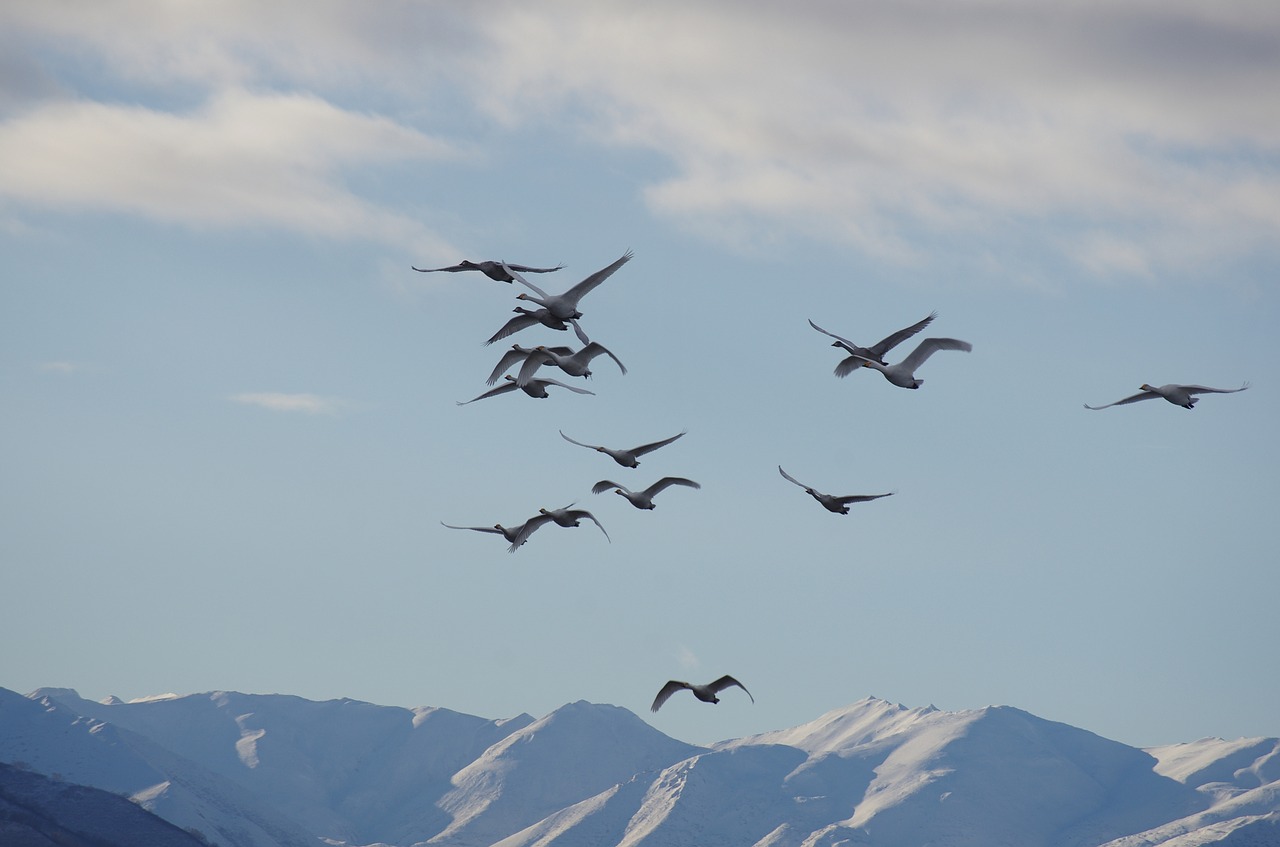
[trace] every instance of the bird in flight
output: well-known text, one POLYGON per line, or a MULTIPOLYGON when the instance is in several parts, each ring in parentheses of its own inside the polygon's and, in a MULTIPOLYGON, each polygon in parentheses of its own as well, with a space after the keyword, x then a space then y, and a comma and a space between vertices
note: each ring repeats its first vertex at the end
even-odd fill
POLYGON ((597 482, 592 488, 593 493, 599 494, 611 488, 615 489, 615 493, 622 495, 638 509, 651 510, 655 508, 653 498, 668 487, 678 485, 699 489, 701 484, 686 478, 668 476, 660 479, 645 489, 638 491, 633 491, 620 484, 607 479, 597 482))
POLYGON ((790 475, 779 465, 778 468, 782 476, 789 481, 801 487, 825 508, 834 513, 849 514, 849 504, 869 501, 892 495, 892 492, 884 494, 837 496, 821 493, 810 487, 805 485, 790 475))
POLYGON ((948 338, 926 338, 904 359, 899 363, 887 365, 859 354, 851 354, 850 358, 861 360, 862 366, 879 370, 889 382, 896 386, 911 389, 918 389, 924 381, 915 377, 914 373, 931 355, 940 350, 956 350, 970 353, 973 345, 964 341, 948 338))
POLYGON ((620 258, 604 268, 590 275, 560 295, 550 295, 542 289, 522 277, 518 270, 508 265, 503 267, 519 282, 532 290, 537 296, 521 293, 517 298, 535 303, 547 309, 551 316, 562 321, 583 317, 577 308, 580 300, 632 258, 633 254, 629 251, 620 258))
POLYGON ((503 378, 508 381, 499 385, 467 401, 455 401, 459 406, 468 404, 483 399, 518 390, 522 391, 532 398, 544 399, 549 396, 547 389, 550 385, 558 386, 576 393, 594 395, 594 392, 566 384, 553 379, 541 378, 533 378, 523 385, 518 384, 514 376, 507 375, 503 378))
POLYGON ((837 364, 835 371, 836 376, 844 377, 862 367, 863 363, 859 357, 875 360, 885 365, 889 364, 883 358, 889 351, 908 338, 912 337, 930 324, 936 317, 936 312, 932 312, 929 316, 913 325, 895 332, 872 346, 864 348, 847 339, 826 330, 809 320, 811 327, 820 332, 835 339, 831 346, 843 348, 850 355, 837 364))
POLYGON ((423 269, 411 266, 413 270, 420 272, 446 272, 479 271, 491 279, 501 282, 512 283, 515 279, 511 271, 522 273, 548 273, 561 269, 564 265, 558 265, 552 268, 537 268, 515 264, 509 264, 499 261, 490 261, 472 262, 468 260, 463 260, 458 264, 446 267, 430 269, 423 269))
POLYGON ((1113 406, 1124 405, 1145 400, 1161 397, 1169 402, 1187 409, 1192 409, 1198 401, 1196 394, 1215 393, 1234 393, 1245 390, 1250 386, 1247 381, 1238 389, 1221 389, 1196 385, 1182 385, 1168 384, 1156 387, 1144 383, 1139 393, 1103 406, 1092 406, 1084 404, 1086 409, 1099 410, 1113 406))
POLYGON ((670 680, 661 689, 656 696, 651 706, 651 712, 657 712, 664 703, 676 692, 685 689, 690 690, 697 699, 703 702, 715 704, 719 703, 719 698, 715 695, 727 688, 736 686, 746 692, 754 704, 754 698, 750 693, 740 682, 730 675, 726 675, 708 684, 700 685, 677 680, 670 680))
POLYGON ((677 435, 651 443, 645 444, 629 449, 613 449, 607 447, 587 444, 574 440, 560 431, 562 438, 573 444, 595 450, 609 456, 622 467, 634 468, 638 466, 638 458, 673 442, 683 436, 688 431, 683 431, 677 435))

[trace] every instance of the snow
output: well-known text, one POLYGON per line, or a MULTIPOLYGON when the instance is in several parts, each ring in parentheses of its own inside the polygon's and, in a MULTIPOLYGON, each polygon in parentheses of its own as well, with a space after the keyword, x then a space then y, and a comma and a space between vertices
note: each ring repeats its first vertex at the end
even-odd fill
POLYGON ((1274 738, 1210 739, 1142 751, 1005 705, 955 713, 867 698, 798 726, 699 748, 669 738, 626 709, 578 700, 536 720, 528 714, 494 721, 437 707, 401 709, 346 699, 318 702, 290 696, 223 692, 92 703, 70 689, 43 689, 25 697, 0 689, 0 759, 124 794, 180 826, 197 828, 225 847, 310 844, 460 847, 659 847, 663 845, 934 847, 1239 847, 1280 844, 1280 741, 1274 738))

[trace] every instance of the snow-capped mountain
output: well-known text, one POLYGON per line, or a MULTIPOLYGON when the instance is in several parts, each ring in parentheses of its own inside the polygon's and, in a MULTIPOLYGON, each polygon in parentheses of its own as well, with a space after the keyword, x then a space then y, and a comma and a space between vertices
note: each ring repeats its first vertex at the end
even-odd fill
POLYGON ((667 737, 624 708, 576 702, 540 718, 485 719, 438 708, 401 709, 348 700, 316 702, 295 697, 227 692, 93 703, 66 689, 42 689, 24 697, 0 688, 0 761, 128 796, 183 829, 198 829, 209 841, 228 847, 332 844, 461 847, 600 847, 604 845, 756 845, 760 847, 922 847, 1166 847, 1280 845, 1280 743, 1277 739, 1207 740, 1143 751, 1006 706, 953 713, 865 699, 800 726, 698 748, 667 737))

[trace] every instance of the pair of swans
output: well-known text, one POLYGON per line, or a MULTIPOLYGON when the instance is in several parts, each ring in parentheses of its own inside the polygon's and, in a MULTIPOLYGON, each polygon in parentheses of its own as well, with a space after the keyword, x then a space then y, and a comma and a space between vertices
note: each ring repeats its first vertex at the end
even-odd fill
POLYGON ((580 526, 583 519, 592 521, 611 542, 609 535, 603 526, 592 513, 584 509, 573 509, 574 503, 568 506, 549 510, 541 507, 538 514, 517 527, 505 527, 499 523, 491 527, 480 527, 458 526, 441 523, 447 528, 497 534, 502 535, 510 544, 508 552, 514 553, 536 530, 549 523, 568 528, 580 526))
POLYGON ((832 345, 844 349, 848 355, 835 368, 835 374, 842 378, 864 367, 878 370, 893 385, 904 388, 917 389, 923 384, 923 380, 915 377, 915 372, 933 353, 943 350, 970 352, 973 348, 970 343, 956 339, 934 337, 925 339, 901 362, 890 364, 884 360, 889 351, 926 328, 936 317, 935 311, 924 319, 910 326, 893 333, 870 347, 861 347, 852 341, 825 330, 809 319, 810 325, 816 330, 835 339, 832 345))

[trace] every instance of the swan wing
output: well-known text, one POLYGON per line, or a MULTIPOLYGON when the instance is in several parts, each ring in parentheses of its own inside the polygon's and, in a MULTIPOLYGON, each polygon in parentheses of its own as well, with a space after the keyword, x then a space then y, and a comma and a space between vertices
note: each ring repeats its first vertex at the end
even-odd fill
POLYGON ((566 513, 577 519, 585 518, 591 520, 602 532, 611 544, 611 539, 603 526, 593 514, 587 510, 583 509, 576 509, 566 513))
POLYGON ((641 456, 654 451, 677 440, 687 433, 687 429, 673 436, 657 441, 638 446, 629 451, 635 456, 641 456))
POLYGON ((1250 383, 1246 382, 1239 388, 1233 389, 1221 389, 1196 385, 1184 385, 1179 387, 1190 394, 1217 393, 1234 393, 1245 390, 1249 387, 1250 383))
POLYGON ((511 264, 503 263, 507 269, 525 273, 547 273, 556 271, 564 268, 563 263, 551 268, 538 268, 516 264, 511 264))
POLYGON ((563 439, 573 444, 595 450, 602 449, 597 445, 591 445, 573 439, 563 433, 563 431, 559 431, 563 439))
POLYGON ((597 495, 611 489, 618 489, 630 493, 630 489, 625 486, 610 480, 606 479, 593 484, 591 491, 597 495))
POLYGON ((507 551, 514 552, 527 541, 530 535, 535 531, 547 523, 551 522, 554 519, 549 515, 541 514, 528 520, 520 527, 507 551))
POLYGON ((700 484, 692 480, 686 478, 669 476, 662 478, 644 490, 644 494, 651 498, 667 488, 676 485, 700 489, 700 484))
POLYGON ((893 491, 888 493, 872 495, 853 495, 838 497, 834 500, 841 505, 847 505, 852 503, 867 502, 893 495, 893 491))
POLYGON ((516 345, 505 353, 494 368, 487 380, 487 384, 492 385, 511 367, 517 362, 526 359, 529 355, 529 351, 516 345))
POLYGON ((923 364, 931 355, 940 350, 956 350, 966 352, 972 351, 972 345, 967 342, 950 338, 926 338, 903 360, 902 365, 912 372, 923 364))
POLYGON ((545 300, 548 296, 545 291, 522 276, 518 269, 518 266, 513 266, 503 263, 503 267, 506 272, 511 275, 514 280, 524 285, 536 293, 541 299, 545 300))
POLYGON ((1125 405, 1154 398, 1161 396, 1155 392, 1143 390, 1141 392, 1111 403, 1099 406, 1092 406, 1085 404, 1085 408, 1092 410, 1100 410, 1114 406, 1125 405))
POLYGON ((730 675, 725 675, 716 680, 708 685, 708 688, 717 693, 729 687, 739 687, 746 693, 754 704, 754 698, 743 684, 730 675))
POLYGON ((660 708, 672 695, 678 691, 693 688, 690 684, 686 682, 674 680, 670 680, 662 687, 656 696, 651 706, 651 712, 657 712, 660 708))
POLYGON ((554 362, 554 357, 544 350, 535 349, 527 355, 516 378, 517 384, 522 387, 528 384, 532 379, 535 373, 545 364, 554 362))
POLYGON ((907 339, 917 334, 929 325, 937 316, 937 312, 932 312, 926 318, 908 327, 893 333, 868 349, 876 357, 883 359, 886 353, 907 339))
POLYGON ((540 322, 536 316, 529 313, 524 312, 511 319, 491 337, 483 343, 489 345, 499 340, 507 337, 523 329, 540 322))
POLYGON ((514 390, 518 387, 514 381, 510 381, 487 391, 468 401, 456 401, 457 405, 464 405, 514 390))
POLYGON ((566 291, 562 297, 575 303, 605 280, 633 257, 632 251, 628 250, 624 255, 609 265, 590 275, 566 291))
POLYGON ((535 381, 544 383, 546 385, 555 385, 567 389, 576 393, 583 394, 594 395, 593 391, 569 385, 554 379, 547 378, 543 378, 535 381))
POLYGON ((620 361, 616 355, 603 345, 595 341, 591 341, 577 353, 588 362, 602 354, 609 356, 618 366, 624 375, 628 372, 624 364, 620 361))
POLYGON ((502 534, 500 530, 494 527, 479 527, 457 526, 441 522, 442 526, 453 529, 474 531, 497 534, 502 534))
POLYGON ((779 465, 778 467, 779 471, 784 478, 802 488, 809 491, 809 487, 799 481, 790 475, 779 465))

